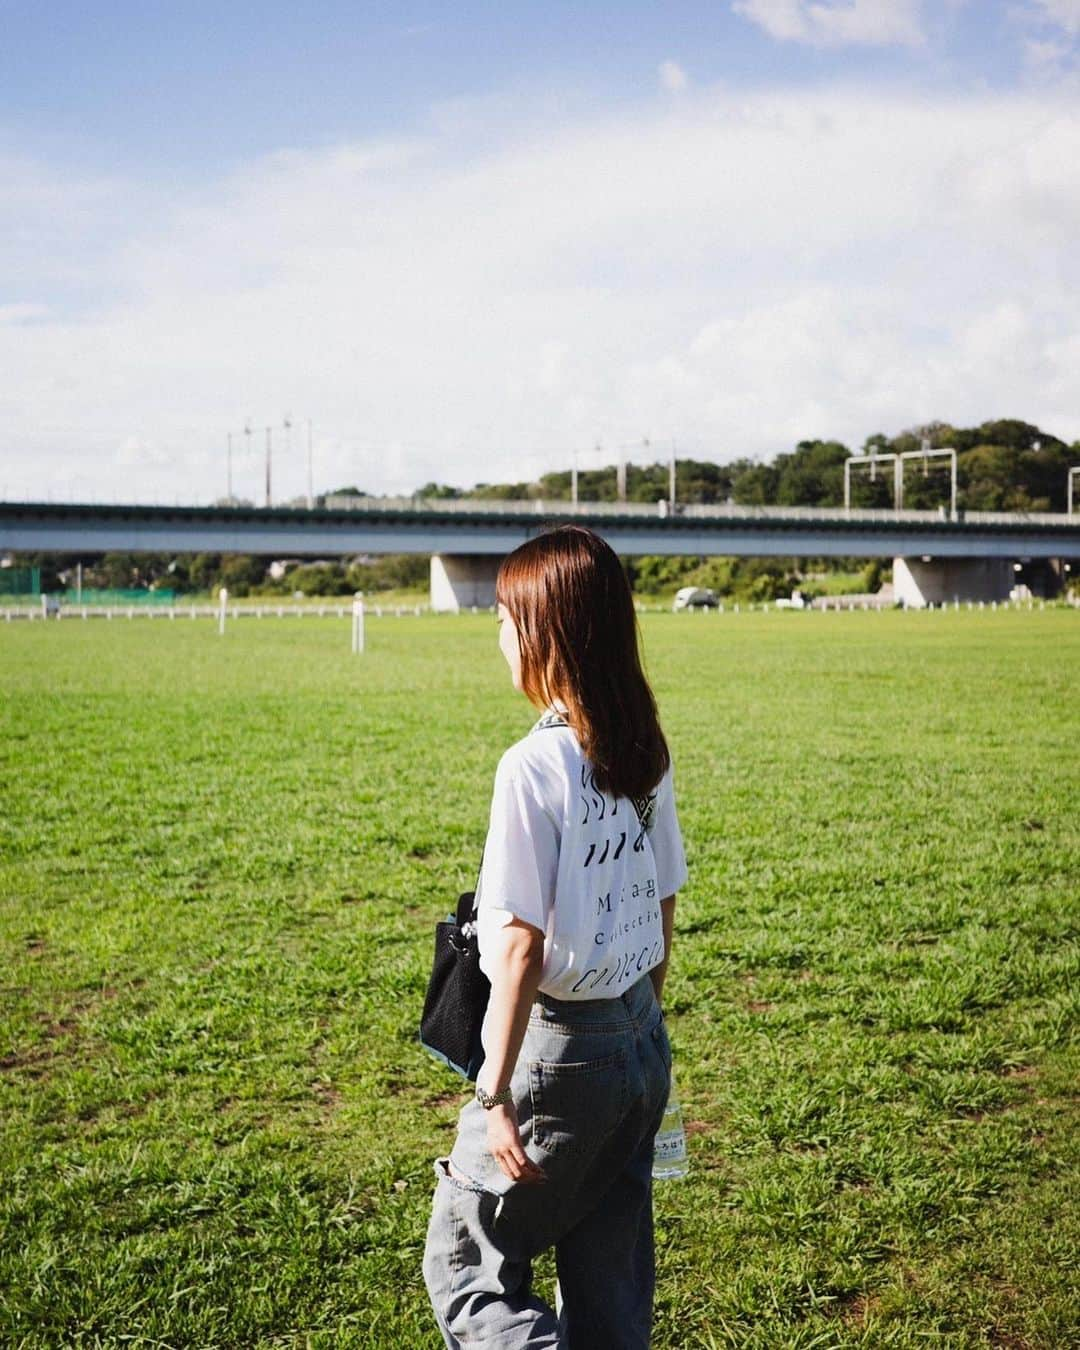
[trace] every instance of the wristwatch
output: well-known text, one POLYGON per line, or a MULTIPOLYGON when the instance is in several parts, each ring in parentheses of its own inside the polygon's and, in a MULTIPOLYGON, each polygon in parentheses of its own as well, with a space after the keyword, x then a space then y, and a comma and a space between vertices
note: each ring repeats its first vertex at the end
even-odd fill
POLYGON ((477 1084, 476 1093, 476 1099, 484 1110, 489 1110, 499 1105, 510 1104, 512 1100, 512 1094, 509 1086, 493 1094, 487 1093, 477 1084))

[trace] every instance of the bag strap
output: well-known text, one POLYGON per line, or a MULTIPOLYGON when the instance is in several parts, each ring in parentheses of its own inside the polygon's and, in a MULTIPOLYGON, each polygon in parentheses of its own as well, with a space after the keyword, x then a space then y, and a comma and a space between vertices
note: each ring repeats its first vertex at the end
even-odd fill
POLYGON ((476 896, 475 891, 462 893, 459 897, 456 915, 456 921, 459 928, 463 928, 467 924, 475 921, 477 915, 476 896))

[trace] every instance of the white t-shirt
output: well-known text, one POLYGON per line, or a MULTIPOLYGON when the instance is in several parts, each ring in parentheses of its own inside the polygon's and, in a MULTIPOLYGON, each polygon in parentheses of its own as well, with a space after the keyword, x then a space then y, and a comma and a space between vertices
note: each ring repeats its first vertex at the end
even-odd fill
POLYGON ((556 713, 543 716, 530 733, 503 754, 496 775, 490 822, 477 891, 480 966, 491 977, 487 957, 494 934, 515 916, 545 933, 541 991, 561 1000, 578 1000, 617 997, 664 958, 660 900, 675 893, 686 881, 687 869, 677 817, 670 768, 651 795, 636 804, 597 789, 591 767, 574 734, 556 713))

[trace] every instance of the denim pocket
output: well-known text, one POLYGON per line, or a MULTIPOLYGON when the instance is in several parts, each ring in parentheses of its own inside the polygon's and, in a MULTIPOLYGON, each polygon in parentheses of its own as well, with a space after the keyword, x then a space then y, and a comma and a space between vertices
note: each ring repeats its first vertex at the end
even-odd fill
POLYGON ((626 1055, 622 1050, 604 1058, 580 1062, 530 1061, 528 1068, 532 1111, 532 1140, 539 1148, 550 1154, 592 1152, 619 1125, 627 1110, 628 1078, 626 1055))
POLYGON ((484 1188, 477 1182, 463 1173, 455 1174, 455 1170, 451 1170, 453 1165, 450 1157, 443 1156, 437 1159, 435 1163, 435 1172, 438 1179, 446 1181, 452 1188, 462 1191, 480 1193, 484 1193, 484 1188))

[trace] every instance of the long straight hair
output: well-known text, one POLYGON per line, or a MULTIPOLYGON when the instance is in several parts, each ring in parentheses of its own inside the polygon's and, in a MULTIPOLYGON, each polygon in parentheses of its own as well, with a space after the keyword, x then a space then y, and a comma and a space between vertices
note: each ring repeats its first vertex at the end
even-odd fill
POLYGON ((655 788, 670 764, 669 751, 659 723, 655 701, 640 661, 637 620, 628 580, 615 553, 603 539, 585 527, 567 524, 538 535, 513 551, 503 561, 496 580, 496 597, 511 615, 518 632, 523 693, 541 708, 561 701, 567 709, 567 718, 592 766, 596 786, 617 796, 643 797, 655 788))

